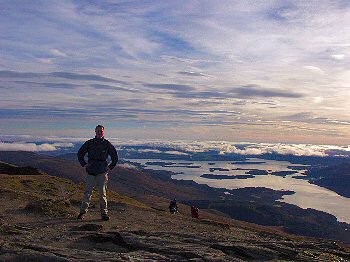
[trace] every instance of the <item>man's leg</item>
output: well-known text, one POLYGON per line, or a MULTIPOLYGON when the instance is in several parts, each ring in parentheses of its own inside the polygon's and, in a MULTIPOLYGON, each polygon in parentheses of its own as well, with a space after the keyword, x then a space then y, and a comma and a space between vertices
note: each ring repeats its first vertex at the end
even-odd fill
POLYGON ((95 185, 96 177, 91 175, 87 174, 86 182, 86 186, 82 202, 80 210, 80 214, 84 214, 87 213, 89 206, 92 194, 92 191, 95 185))
POLYGON ((108 212, 107 201, 107 187, 108 177, 108 173, 102 173, 104 174, 99 174, 97 177, 98 186, 100 201, 100 209, 102 218, 107 216, 108 212))

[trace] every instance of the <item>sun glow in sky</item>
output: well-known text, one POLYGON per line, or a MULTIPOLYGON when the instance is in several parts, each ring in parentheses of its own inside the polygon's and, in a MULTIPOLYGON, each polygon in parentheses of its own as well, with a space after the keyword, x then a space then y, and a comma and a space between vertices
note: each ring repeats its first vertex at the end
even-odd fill
POLYGON ((0 0, 0 135, 23 135, 27 134, 89 137, 98 122, 106 126, 106 136, 136 139, 181 139, 329 144, 350 144, 350 1, 310 1, 164 1, 82 1, 78 0, 34 1, 0 0))

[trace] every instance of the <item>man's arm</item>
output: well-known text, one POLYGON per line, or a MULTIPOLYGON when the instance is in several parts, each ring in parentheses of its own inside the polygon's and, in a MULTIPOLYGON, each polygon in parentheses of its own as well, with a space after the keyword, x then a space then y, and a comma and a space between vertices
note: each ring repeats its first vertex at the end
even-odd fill
POLYGON ((78 152, 77 154, 78 158, 79 161, 81 166, 83 167, 87 164, 84 158, 84 157, 86 154, 88 150, 88 141, 86 141, 81 147, 78 152))
POLYGON ((112 162, 109 164, 108 168, 111 170, 115 167, 117 163, 119 158, 118 159, 118 154, 114 146, 109 142, 109 146, 108 153, 110 155, 111 159, 112 162))

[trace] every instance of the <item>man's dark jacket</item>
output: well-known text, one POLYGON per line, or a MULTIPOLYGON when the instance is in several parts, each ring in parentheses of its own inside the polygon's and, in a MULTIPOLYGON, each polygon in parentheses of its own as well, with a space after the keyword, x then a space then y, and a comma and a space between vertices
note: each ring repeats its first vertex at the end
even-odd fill
POLYGON ((95 175, 107 172, 107 164, 109 169, 113 169, 116 165, 118 161, 118 156, 117 152, 115 148, 107 139, 102 138, 98 138, 94 138, 89 140, 84 143, 77 153, 78 159, 80 163, 83 167, 87 164, 83 157, 88 153, 88 165, 85 170, 91 175, 95 175), (112 161, 108 166, 107 160, 109 155, 112 161))

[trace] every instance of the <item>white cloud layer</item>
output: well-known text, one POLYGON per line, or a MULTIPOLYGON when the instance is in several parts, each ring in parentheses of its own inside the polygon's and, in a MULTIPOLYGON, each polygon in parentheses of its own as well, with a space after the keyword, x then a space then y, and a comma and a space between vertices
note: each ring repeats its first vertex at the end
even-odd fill
MULTIPOLYGON (((273 154, 304 156, 319 156, 321 157, 339 155, 350 156, 350 146, 317 145, 307 144, 289 144, 251 143, 236 143, 224 141, 211 141, 207 142, 191 141, 171 141, 173 142, 165 141, 138 141, 133 143, 130 141, 126 142, 119 141, 119 143, 126 145, 148 145, 156 149, 147 149, 137 150, 140 152, 148 152, 163 153, 156 147, 171 147, 185 151, 180 154, 187 154, 193 152, 205 152, 211 150, 217 150, 221 154, 229 154, 231 153, 243 155, 252 155, 273 154)), ((171 154, 177 154, 180 152, 175 150, 173 151, 168 151, 167 153, 174 152, 171 154)))
MULTIPOLYGON (((174 141, 158 140, 126 140, 112 138, 108 139, 118 148, 125 146, 145 146, 149 148, 128 148, 129 151, 136 151, 140 153, 170 154, 175 155, 190 155, 191 153, 206 152, 210 150, 215 150, 222 154, 256 155, 269 154, 293 155, 298 156, 318 156, 322 157, 329 156, 341 156, 350 157, 350 145, 345 146, 327 145, 299 144, 267 143, 250 143, 222 141, 198 141, 178 140, 174 141), (173 150, 162 151, 161 148, 173 148, 173 150)), ((0 151, 18 151, 16 150, 37 152, 42 151, 54 151, 60 149, 68 149, 73 148, 75 144, 81 144, 89 138, 60 138, 46 137, 18 136, 20 137, 7 136, 7 138, 12 137, 13 142, 0 142, 0 151), (42 141, 49 140, 51 143, 38 144, 38 140, 42 141)), ((1 139, 5 138, 0 136, 1 139)))
POLYGON ((55 151, 60 148, 65 147, 67 148, 75 146, 71 143, 55 143, 51 144, 43 143, 45 144, 25 143, 6 143, 0 142, 0 151, 29 151, 33 152, 48 151, 55 151))
POLYGON ((287 145, 283 144, 273 145, 257 145, 251 146, 245 149, 239 149, 234 146, 228 146, 227 150, 223 150, 219 153, 223 154, 230 153, 234 153, 242 155, 258 155, 275 153, 276 154, 286 155, 305 156, 327 156, 326 149, 321 146, 305 145, 287 145))

